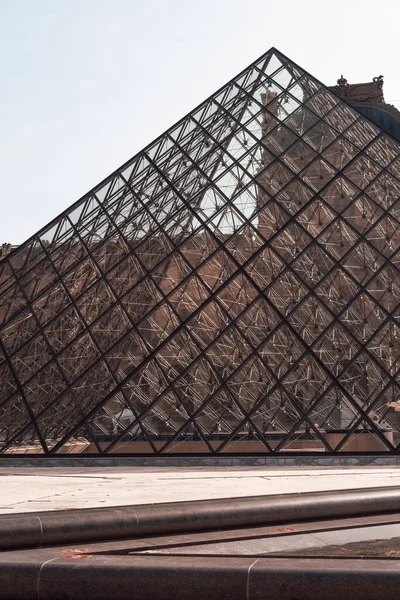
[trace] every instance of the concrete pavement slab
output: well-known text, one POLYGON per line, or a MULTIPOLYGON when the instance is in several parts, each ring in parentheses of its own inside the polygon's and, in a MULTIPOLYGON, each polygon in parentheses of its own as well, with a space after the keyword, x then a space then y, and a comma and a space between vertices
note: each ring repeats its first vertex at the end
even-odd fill
POLYGON ((0 468, 0 514, 76 508, 102 507, 129 504, 141 504, 203 499, 209 499, 303 492, 400 485, 400 469, 395 467, 319 468, 268 468, 252 467, 211 468, 194 467, 190 468, 174 467, 154 468, 148 467, 25 468, 0 468))

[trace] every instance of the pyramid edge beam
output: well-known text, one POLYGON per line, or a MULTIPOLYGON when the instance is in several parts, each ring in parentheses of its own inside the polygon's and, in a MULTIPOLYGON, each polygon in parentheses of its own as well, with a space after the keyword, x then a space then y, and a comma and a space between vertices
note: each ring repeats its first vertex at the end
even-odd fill
MULTIPOLYGON (((13 258, 16 253, 30 244, 36 237, 41 235, 45 232, 92 194, 93 194, 109 182, 134 161, 138 159, 150 148, 182 123, 196 111, 198 110, 226 87, 233 83, 239 77, 245 73, 263 59, 273 54, 280 55, 286 60, 292 63, 303 71, 309 76, 314 79, 306 70, 297 66, 294 62, 287 58, 274 47, 272 47, 264 53, 216 90, 177 121, 143 147, 143 148, 115 169, 108 175, 76 200, 28 238, 15 248, 0 262, 0 266, 13 258)), ((103 203, 98 201, 100 205, 103 203)))

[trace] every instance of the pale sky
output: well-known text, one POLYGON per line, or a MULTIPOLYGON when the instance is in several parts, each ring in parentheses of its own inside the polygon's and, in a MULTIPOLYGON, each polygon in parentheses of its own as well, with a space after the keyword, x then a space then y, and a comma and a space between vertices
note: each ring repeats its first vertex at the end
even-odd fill
POLYGON ((0 114, 0 242, 20 244, 178 120, 270 48, 274 46, 327 85, 333 85, 342 73, 350 83, 368 81, 383 73, 385 100, 400 108, 399 46, 400 34, 400 3, 396 0, 333 0, 186 0, 0 0, 0 67, 1 79, 0 114))

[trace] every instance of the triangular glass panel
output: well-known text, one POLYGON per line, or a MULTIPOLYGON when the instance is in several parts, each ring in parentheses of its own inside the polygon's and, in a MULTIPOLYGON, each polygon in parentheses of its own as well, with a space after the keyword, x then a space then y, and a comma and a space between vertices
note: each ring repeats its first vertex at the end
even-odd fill
POLYGON ((230 437, 229 439, 223 447, 218 449, 218 454, 263 454, 269 451, 269 448, 266 444, 263 437, 258 434, 251 425, 243 426, 243 430, 230 437))
POLYGON ((13 436, 12 440, 5 444, 0 446, 0 452, 9 455, 17 455, 23 457, 23 455, 42 455, 47 454, 47 449, 44 449, 34 426, 25 429, 20 434, 13 436))
POLYGON ((364 425, 349 434, 345 437, 343 432, 342 432, 336 436, 339 440, 341 438, 340 444, 333 449, 336 452, 356 454, 358 453, 362 454, 368 452, 383 453, 396 450, 393 444, 393 438, 391 432, 379 434, 370 428, 364 425))
POLYGON ((90 454, 103 454, 103 449, 102 444, 94 434, 91 427, 86 425, 76 431, 71 437, 63 439, 56 446, 52 443, 50 452, 53 454, 69 455, 90 454))

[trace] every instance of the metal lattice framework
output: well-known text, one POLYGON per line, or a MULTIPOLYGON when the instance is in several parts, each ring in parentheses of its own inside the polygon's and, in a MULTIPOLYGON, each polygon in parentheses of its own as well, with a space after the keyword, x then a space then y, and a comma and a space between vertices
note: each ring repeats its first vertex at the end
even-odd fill
POLYGON ((93 453, 238 453, 396 451, 400 437, 396 409, 399 396, 400 316, 399 235, 400 145, 274 48, 262 57, 0 263, 0 451, 55 453, 82 451, 93 453))

